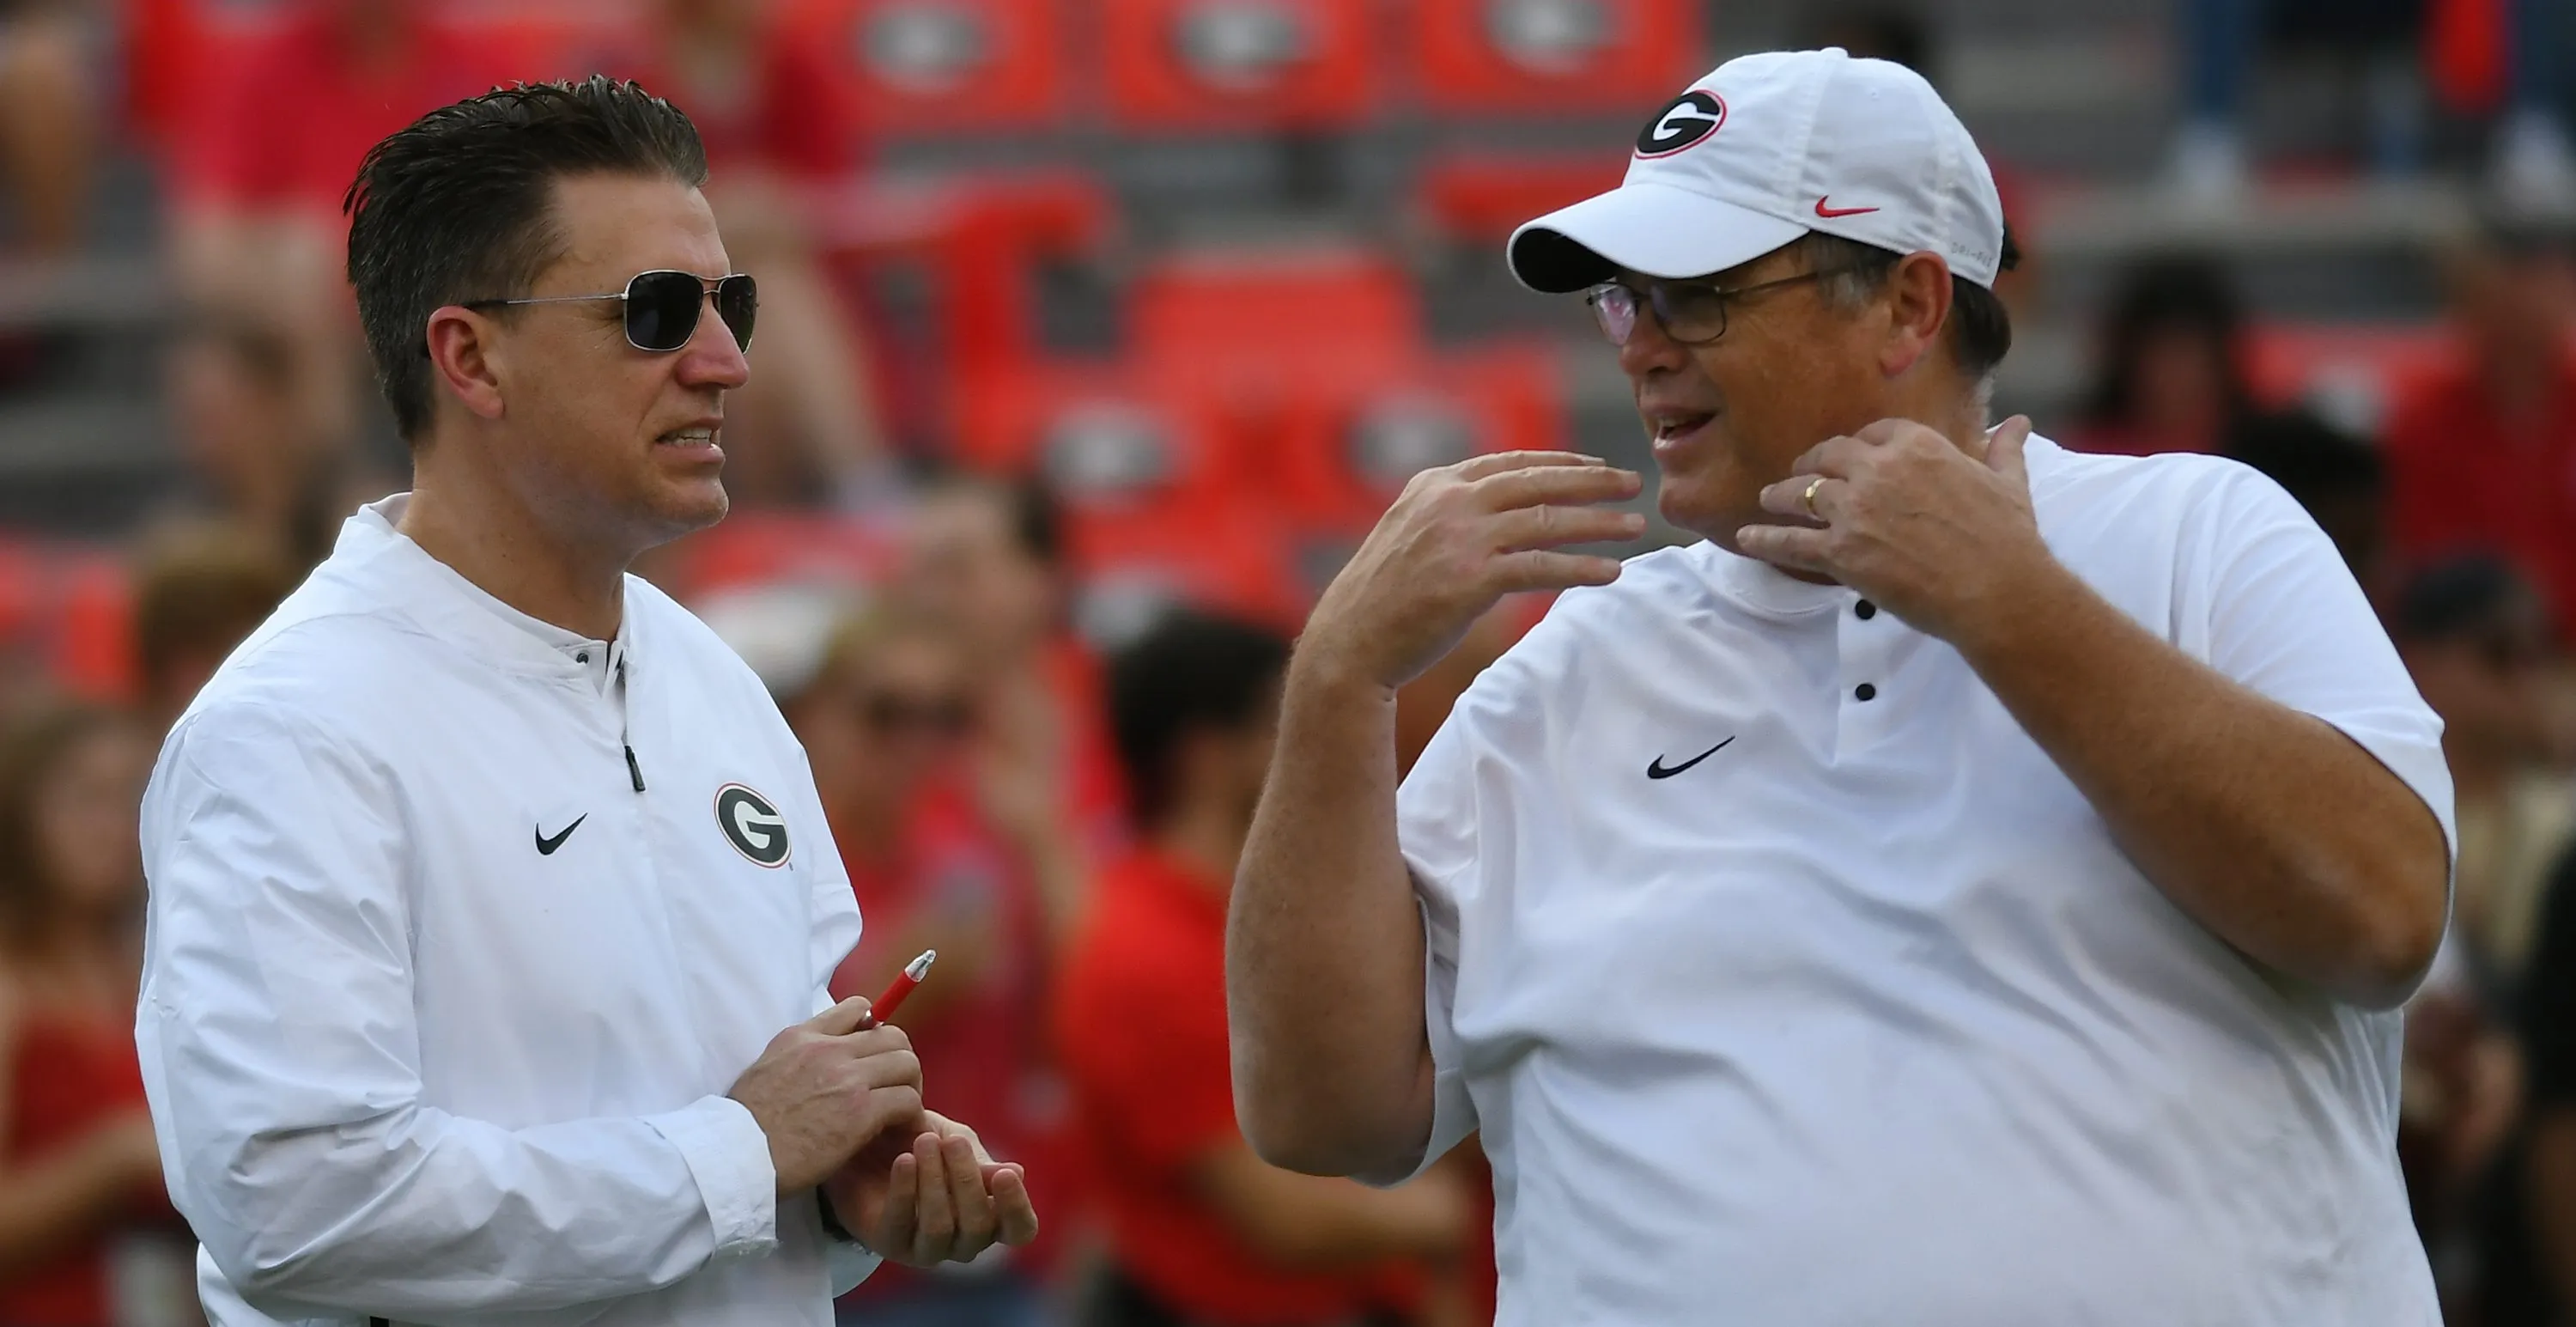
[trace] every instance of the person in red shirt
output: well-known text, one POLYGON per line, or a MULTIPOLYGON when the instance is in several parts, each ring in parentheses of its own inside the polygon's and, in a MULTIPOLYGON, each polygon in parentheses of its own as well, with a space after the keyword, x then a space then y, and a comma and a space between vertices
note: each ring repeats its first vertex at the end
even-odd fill
POLYGON ((1070 842, 1033 860, 1047 897, 1051 927, 1061 938, 1079 909, 1086 872, 1122 848, 1127 830, 1120 771, 1107 739, 1098 662, 1065 622, 1069 578, 1058 511, 1044 487, 1034 482, 1007 485, 978 477, 949 477, 925 488, 905 527, 900 572, 891 589, 924 616, 947 625, 965 644, 988 722, 979 734, 976 766, 991 805, 1013 808, 1014 818, 1065 826, 1070 842))
MULTIPOLYGON (((875 997, 904 963, 927 948, 939 952, 935 968, 897 1016, 921 1062, 927 1098, 941 1113, 973 1118, 993 1154, 1027 1164, 1034 1201, 1055 1205, 1060 1168, 1044 1156, 1055 1134, 1040 1008, 1048 945, 1041 909, 1019 848, 979 803, 964 769, 977 716, 962 644, 945 628, 897 605, 855 611, 849 596, 816 587, 784 586, 738 592, 704 605, 704 618, 762 677, 806 751, 826 816, 867 922, 860 941, 832 980, 835 998, 875 997)), ((1033 1327, 1042 1319, 1044 1273, 1053 1255, 1044 1233, 1039 1242, 933 1276, 888 1264, 840 1302, 841 1319, 866 1327, 1033 1327)))
POLYGON ((0 1322, 58 1327, 103 1327, 143 1319, 150 1306, 122 1303, 111 1279, 110 1246, 127 1233, 150 1229, 164 1233, 163 1287, 187 1288, 185 1231, 167 1200, 132 1031, 140 955, 141 864, 134 826, 150 748, 134 723, 112 710, 50 706, 19 718, 0 745, 0 1322))
POLYGON ((2391 534, 2401 559, 2417 564, 2448 553, 2484 550, 2506 555, 2542 585, 2560 623, 2576 622, 2576 246, 2571 236, 2490 224, 2481 242, 2450 264, 2454 343, 2449 360, 2403 390, 2386 426, 2383 443, 2390 467, 2391 534))
POLYGON ((1076 1144, 1084 1154, 1110 1245, 1109 1265, 1086 1294, 1080 1327, 1305 1327, 1405 1320, 1418 1297, 1421 1267, 1453 1258, 1466 1242, 1470 1207, 1453 1176, 1435 1172, 1391 1191, 1287 1172, 1257 1159, 1234 1119, 1224 1001, 1224 929, 1228 891, 1273 746, 1288 643, 1259 627, 1180 610, 1115 657, 1109 671, 1110 718, 1140 834, 1133 852, 1101 876, 1091 909, 1069 951, 1056 1005, 1058 1050, 1073 1094, 1076 1144))
POLYGON ((338 451, 353 447, 371 404, 360 391, 359 341, 343 274, 346 228, 340 209, 367 149, 431 109, 477 95, 504 81, 533 81, 562 73, 532 47, 439 20, 426 0, 288 0, 264 26, 198 33, 199 61, 186 82, 188 104, 170 133, 167 177, 171 200, 171 264, 181 304, 264 326, 282 338, 290 357, 284 376, 299 393, 293 412, 338 451))

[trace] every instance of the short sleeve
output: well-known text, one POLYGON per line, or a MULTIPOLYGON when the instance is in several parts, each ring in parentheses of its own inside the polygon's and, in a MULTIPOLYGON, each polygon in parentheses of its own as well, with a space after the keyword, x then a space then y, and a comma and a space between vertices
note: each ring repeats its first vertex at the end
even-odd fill
POLYGON ((2328 537, 2297 503, 2267 477, 2227 462, 2214 500, 2194 504, 2202 522, 2199 553, 2178 564, 2178 643, 2236 682, 2290 708, 2315 716, 2343 731, 2407 784, 2427 804, 2456 853, 2452 782, 2440 743, 2442 723, 2420 696, 2375 612, 2328 537))
POLYGON ((1474 1104, 1467 1091, 1454 1017, 1462 935, 1461 899, 1473 896, 1478 854, 1474 719, 1463 699, 1417 760, 1398 794, 1398 839, 1420 906, 1425 938, 1425 1025, 1435 1072, 1433 1124, 1425 1152, 1413 1174, 1418 1174, 1480 1126, 1474 1104))

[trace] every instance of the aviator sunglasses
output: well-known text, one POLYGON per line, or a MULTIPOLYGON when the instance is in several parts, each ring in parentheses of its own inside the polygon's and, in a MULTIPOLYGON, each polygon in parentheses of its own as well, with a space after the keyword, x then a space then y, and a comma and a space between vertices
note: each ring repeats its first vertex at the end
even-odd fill
POLYGON ((637 349, 652 353, 671 353, 686 347, 695 333, 707 298, 712 296, 718 315, 746 353, 751 343, 758 305, 756 283, 750 275, 734 274, 711 280, 690 272, 661 270, 641 273, 631 279, 622 293, 467 301, 459 306, 470 309, 614 300, 622 301, 625 338, 637 349))

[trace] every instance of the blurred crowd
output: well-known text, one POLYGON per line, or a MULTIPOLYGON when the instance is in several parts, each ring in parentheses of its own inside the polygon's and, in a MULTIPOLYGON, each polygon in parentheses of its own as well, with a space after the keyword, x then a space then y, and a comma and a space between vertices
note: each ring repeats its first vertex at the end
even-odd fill
MULTIPOLYGON (((659 0, 597 20, 459 37, 431 0, 290 0, 213 62, 183 0, 136 0, 112 55, 82 0, 0 0, 0 254, 78 254, 106 138, 131 137, 155 165, 179 313, 163 366, 186 488, 135 540, 113 683, 65 689, 39 660, 0 656, 0 1325, 80 1327, 189 1322, 191 1244, 162 1193, 131 1033, 141 909, 135 806, 160 736, 229 651, 326 555, 346 513, 402 483, 341 284, 341 196, 365 147, 424 109, 532 71, 631 73, 689 110, 710 146, 714 201, 735 266, 761 276, 762 344, 753 385, 727 406, 727 484, 756 539, 684 541, 639 570, 679 591, 755 667, 803 742, 868 926, 838 989, 864 995, 924 948, 941 960, 905 1013, 935 1107, 980 1126, 996 1154, 1026 1161, 1048 1234, 947 1276, 886 1267, 845 1301, 843 1321, 897 1327, 1268 1327, 1491 1322, 1491 1185, 1471 1151, 1394 1191, 1290 1174, 1261 1163, 1233 1127, 1222 986, 1223 905, 1268 757, 1291 623, 1178 607, 1107 644, 1077 632, 1063 510, 1041 482, 954 468, 889 422, 885 338, 795 201, 868 165, 809 30, 760 0, 659 0)), ((2401 1157, 2455 1325, 2576 1325, 2576 678, 2566 648, 2576 616, 2576 230, 2527 209, 2495 217, 2443 259, 2448 320, 2388 382, 2376 416, 2280 405, 2255 382, 2248 311, 2229 266, 2182 252, 2140 263, 2107 302, 2078 407, 2042 429, 2091 451, 2226 453, 2272 476, 2314 514, 2373 596, 2446 731, 2461 827, 2452 935, 2409 1018, 2401 1157)), ((2262 5, 2192 3, 2194 116, 2175 157, 2187 184, 2224 192, 2243 171, 2229 121, 2244 78, 2227 43, 2262 5)), ((2495 167, 2527 196, 2576 185, 2542 62, 2524 55, 2489 78, 2513 112, 2495 167)), ((1509 601, 1399 699, 1400 761, 1418 754, 1457 696, 1546 606, 1509 601)), ((0 380, 43 349, 0 330, 0 380)))

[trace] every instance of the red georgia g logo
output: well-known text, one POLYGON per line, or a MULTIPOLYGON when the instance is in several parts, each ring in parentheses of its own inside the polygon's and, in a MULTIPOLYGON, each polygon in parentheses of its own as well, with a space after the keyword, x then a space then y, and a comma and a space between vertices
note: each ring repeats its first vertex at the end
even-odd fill
POLYGON ((1705 140, 1721 127, 1727 115, 1725 103, 1713 92, 1695 89, 1681 95, 1655 116, 1639 134, 1635 151, 1640 158, 1651 159, 1673 155, 1705 140))

